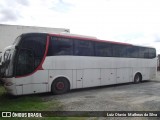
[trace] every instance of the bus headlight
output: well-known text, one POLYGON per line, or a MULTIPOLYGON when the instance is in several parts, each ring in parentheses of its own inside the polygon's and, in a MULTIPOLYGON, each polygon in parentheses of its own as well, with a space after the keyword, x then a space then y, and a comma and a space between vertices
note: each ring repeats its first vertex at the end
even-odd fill
POLYGON ((12 86, 14 84, 12 82, 8 82, 4 84, 7 86, 12 86))

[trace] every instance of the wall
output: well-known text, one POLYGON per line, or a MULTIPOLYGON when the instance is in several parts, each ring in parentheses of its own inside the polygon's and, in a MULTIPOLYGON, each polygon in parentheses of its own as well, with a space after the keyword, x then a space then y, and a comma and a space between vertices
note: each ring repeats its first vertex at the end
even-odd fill
POLYGON ((69 33, 70 31, 69 29, 59 28, 49 28, 43 27, 27 26, 11 25, 0 24, 0 51, 1 51, 6 47, 12 44, 16 38, 18 36, 23 33, 34 32, 52 33, 58 33, 62 32, 69 33))

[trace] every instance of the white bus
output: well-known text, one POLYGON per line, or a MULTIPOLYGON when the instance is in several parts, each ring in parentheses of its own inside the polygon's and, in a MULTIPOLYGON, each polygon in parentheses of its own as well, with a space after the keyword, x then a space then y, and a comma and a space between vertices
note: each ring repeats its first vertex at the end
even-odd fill
POLYGON ((61 94, 73 89, 107 85, 116 84, 122 83, 133 82, 137 83, 146 80, 150 80, 156 77, 156 73, 157 61, 156 56, 156 52, 155 48, 149 47, 140 46, 136 46, 131 44, 115 42, 107 41, 89 37, 72 35, 39 33, 26 33, 28 34, 23 34, 18 37, 10 48, 7 50, 9 54, 7 58, 4 62, 5 66, 5 70, 3 78, 4 82, 5 82, 4 87, 6 88, 7 92, 13 95, 20 95, 37 93, 50 92, 57 94, 61 94))

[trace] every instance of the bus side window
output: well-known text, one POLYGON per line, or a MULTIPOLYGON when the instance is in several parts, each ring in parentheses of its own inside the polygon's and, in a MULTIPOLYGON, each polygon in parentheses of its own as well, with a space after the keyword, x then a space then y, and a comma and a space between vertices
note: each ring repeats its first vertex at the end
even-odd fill
POLYGON ((93 42, 92 41, 78 40, 73 41, 75 42, 74 50, 75 48, 74 53, 74 55, 83 56, 94 56, 94 51, 93 42))
POLYGON ((47 53, 48 56, 59 55, 73 55, 73 40, 72 39, 62 38, 51 37, 50 44, 49 43, 48 55, 47 53))
POLYGON ((139 58, 148 58, 149 56, 149 52, 148 48, 142 47, 140 47, 139 50, 139 58))
POLYGON ((107 57, 112 57, 112 48, 111 44, 107 43, 100 42, 102 43, 95 42, 95 54, 96 56, 107 57))
POLYGON ((155 58, 156 56, 156 50, 153 48, 149 48, 149 58, 155 58))
POLYGON ((113 52, 113 56, 116 57, 127 57, 127 46, 123 45, 119 45, 113 44, 112 46, 113 52))
POLYGON ((127 57, 132 58, 138 58, 139 56, 139 47, 135 46, 131 46, 127 48, 127 57))

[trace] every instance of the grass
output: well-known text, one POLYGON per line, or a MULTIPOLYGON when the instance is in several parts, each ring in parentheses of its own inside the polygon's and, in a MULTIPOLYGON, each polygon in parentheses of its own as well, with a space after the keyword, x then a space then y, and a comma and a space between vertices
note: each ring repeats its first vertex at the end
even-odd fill
POLYGON ((35 95, 25 96, 16 97, 10 96, 7 94, 6 93, 3 87, 1 85, 0 90, 0 111, 37 111, 46 110, 50 107, 51 103, 54 107, 57 103, 58 104, 58 102, 56 103, 55 101, 50 101, 46 102, 42 100, 39 96, 35 95))
MULTIPOLYGON (((58 101, 53 100, 47 101, 42 99, 43 97, 43 95, 32 95, 24 96, 14 97, 7 94, 4 88, 0 84, 0 111, 48 111, 52 110, 52 111, 57 109, 61 109, 61 107, 62 107, 58 101)), ((46 117, 42 118, 0 118, 2 120, 84 120, 87 118, 83 117, 46 117)))

